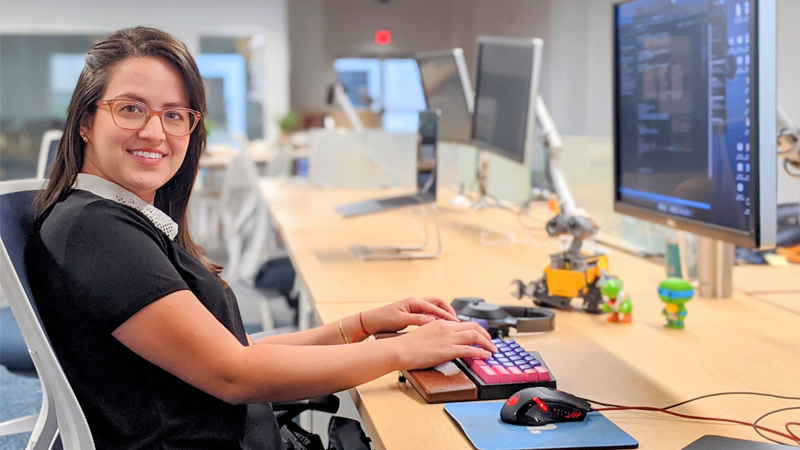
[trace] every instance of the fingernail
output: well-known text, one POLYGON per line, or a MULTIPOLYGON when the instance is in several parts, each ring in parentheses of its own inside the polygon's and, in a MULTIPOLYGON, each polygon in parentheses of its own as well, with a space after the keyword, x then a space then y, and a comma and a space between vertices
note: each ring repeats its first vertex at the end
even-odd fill
POLYGON ((426 324, 432 322, 436 320, 434 317, 428 316, 425 320, 425 322, 426 324))

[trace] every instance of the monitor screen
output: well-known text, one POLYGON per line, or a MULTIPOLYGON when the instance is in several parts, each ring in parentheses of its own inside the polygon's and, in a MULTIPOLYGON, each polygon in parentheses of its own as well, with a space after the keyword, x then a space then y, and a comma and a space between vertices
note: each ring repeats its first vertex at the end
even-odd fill
POLYGON ((671 220, 669 224, 701 233, 719 231, 719 237, 745 244, 757 230, 756 210, 758 197, 759 146, 758 57, 755 18, 756 0, 634 0, 616 6, 615 61, 615 129, 616 205, 618 211, 651 219, 650 212, 671 220))
POLYGON ((462 50, 456 49, 437 52, 420 53, 413 55, 418 63, 428 109, 437 109, 441 111, 439 118, 439 140, 455 142, 469 142, 471 138, 472 114, 474 98, 462 50))
POLYGON ((478 37, 477 72, 472 136, 474 143, 481 147, 500 154, 517 162, 524 163, 529 159, 528 155, 532 150, 535 121, 535 98, 537 94, 541 41, 537 39, 514 39, 478 37))
POLYGON ((419 113, 419 127, 417 161, 417 180, 418 192, 421 194, 432 194, 435 199, 436 192, 436 171, 438 135, 438 122, 441 116, 440 111, 428 109, 419 113))

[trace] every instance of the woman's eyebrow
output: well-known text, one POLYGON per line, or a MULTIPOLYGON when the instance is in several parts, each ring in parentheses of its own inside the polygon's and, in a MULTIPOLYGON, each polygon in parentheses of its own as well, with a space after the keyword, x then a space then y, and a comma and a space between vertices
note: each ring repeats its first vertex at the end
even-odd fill
MULTIPOLYGON (((133 93, 127 92, 115 96, 115 98, 124 97, 143 103, 150 106, 147 101, 143 98, 133 93)), ((162 105, 162 108, 176 108, 174 107, 189 108, 183 102, 170 102, 162 105)))

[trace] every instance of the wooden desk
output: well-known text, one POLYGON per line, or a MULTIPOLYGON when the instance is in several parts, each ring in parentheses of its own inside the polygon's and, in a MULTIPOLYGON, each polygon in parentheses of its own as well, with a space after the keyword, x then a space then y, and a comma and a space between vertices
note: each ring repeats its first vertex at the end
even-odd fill
MULTIPOLYGON (((539 351, 554 373, 561 388, 581 396, 612 403, 663 406, 703 394, 734 390, 767 392, 800 396, 800 315, 738 290, 730 300, 695 299, 688 304, 687 330, 676 331, 663 328, 662 304, 654 293, 657 285, 664 277, 664 268, 621 252, 611 252, 611 272, 621 277, 634 302, 634 324, 626 325, 605 324, 604 318, 575 311, 558 311, 555 332, 514 336, 527 349, 539 351)), ((444 253, 436 260, 360 262, 346 249, 350 244, 396 244, 419 239, 404 210, 345 220, 333 212, 333 205, 397 193, 372 191, 320 190, 287 182, 264 181, 261 186, 293 262, 313 299, 317 320, 322 324, 411 295, 435 295, 448 299, 459 296, 481 296, 494 303, 530 305, 530 299, 520 302, 508 295, 512 278, 536 279, 557 246, 542 248, 520 244, 501 247, 480 246, 478 235, 482 225, 520 234, 515 216, 499 209, 474 214, 460 234, 456 229, 468 210, 440 204, 444 253)), ((395 373, 350 390, 369 433, 380 449, 467 449, 471 446, 442 411, 442 405, 427 405, 410 385, 399 383, 395 373)), ((717 434, 759 440, 749 427, 682 420, 661 414, 640 412, 607 412, 608 417, 632 435, 646 449, 679 449, 704 434, 717 434)), ((724 397, 699 401, 681 408, 682 412, 752 421, 767 411, 799 403, 753 397, 724 397)), ((782 274, 795 281, 783 287, 800 296, 800 268, 792 267, 782 274)), ((797 411, 771 417, 763 425, 779 429, 787 420, 800 420, 797 411)), ((751 280, 746 267, 737 268, 736 277, 751 280)), ((530 232, 542 244, 550 242, 543 232, 530 232)))

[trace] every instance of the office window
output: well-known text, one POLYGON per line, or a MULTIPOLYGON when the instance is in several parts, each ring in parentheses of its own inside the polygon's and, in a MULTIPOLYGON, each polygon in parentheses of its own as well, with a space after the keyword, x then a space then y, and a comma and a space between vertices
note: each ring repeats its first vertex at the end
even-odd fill
POLYGON ((84 63, 84 54, 102 35, 18 35, 2 34, 0 38, 0 133, 0 179, 21 179, 35 176, 39 149, 44 131, 63 128, 67 107, 84 63))
POLYGON ((419 72, 416 61, 412 59, 388 59, 384 60, 365 58, 340 58, 335 61, 334 66, 337 72, 338 81, 344 86, 351 101, 356 109, 369 109, 376 113, 382 113, 383 129, 388 132, 405 132, 416 133, 418 126, 418 113, 426 108, 425 100, 419 72))
POLYGON ((261 139, 265 138, 264 119, 265 82, 264 47, 264 37, 256 35, 252 37, 200 37, 200 54, 195 58, 204 81, 208 110, 207 125, 210 131, 208 138, 208 144, 233 143, 238 136, 246 136, 248 140, 261 139))

